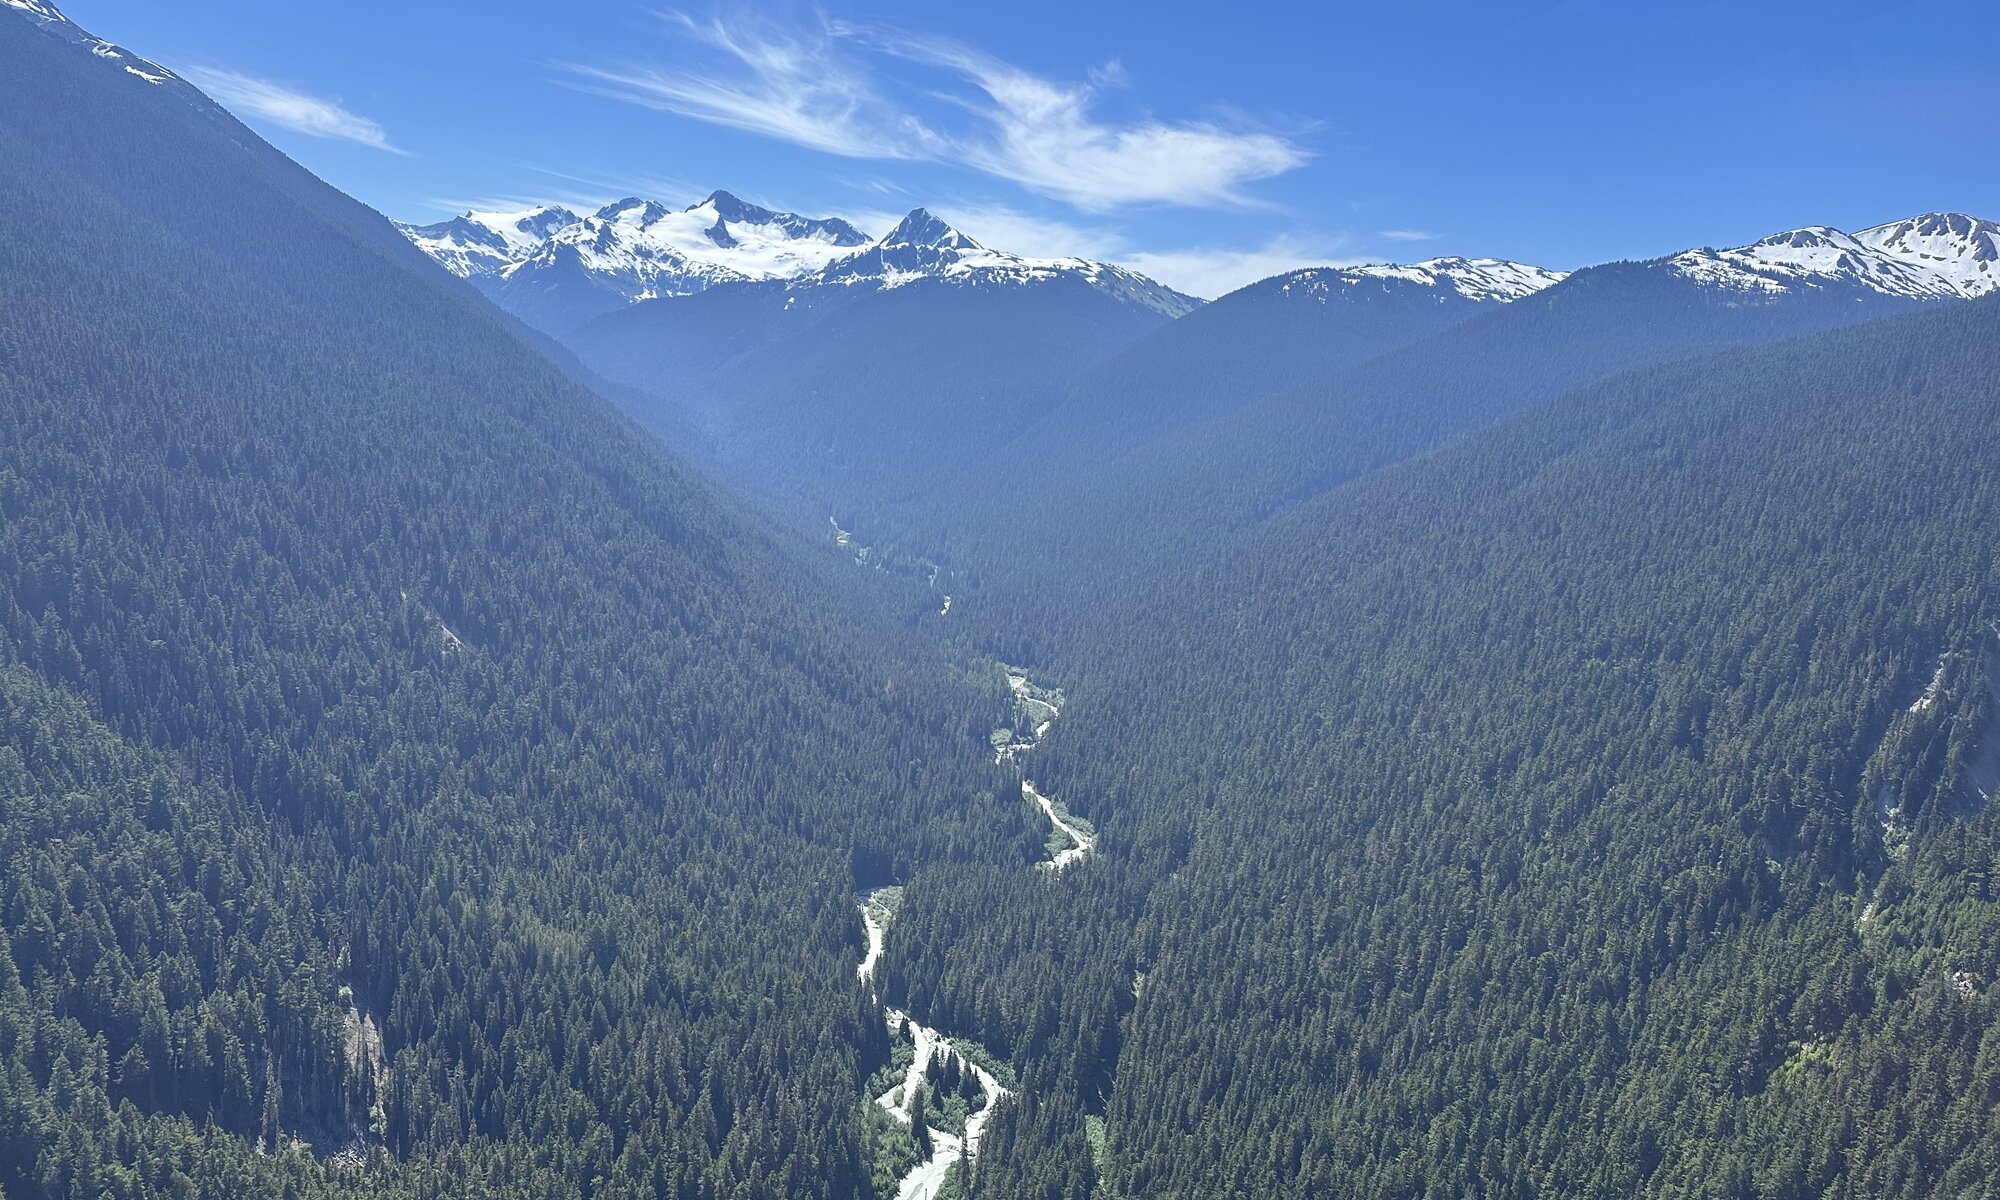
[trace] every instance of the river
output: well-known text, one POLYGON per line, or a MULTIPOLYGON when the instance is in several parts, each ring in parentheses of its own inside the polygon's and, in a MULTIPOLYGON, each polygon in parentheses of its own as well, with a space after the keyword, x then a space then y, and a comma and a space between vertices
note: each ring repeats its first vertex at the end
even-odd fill
MULTIPOLYGON (((896 1200, 933 1200, 956 1163, 977 1157, 979 1143, 994 1108, 1009 1092, 990 1071, 972 1059, 948 1037, 895 1008, 884 1013, 892 1037, 911 1042, 914 1053, 910 1067, 896 1084, 873 1100, 907 1125, 928 1065, 938 1054, 953 1059, 976 1079, 983 1095, 980 1108, 967 1116, 964 1138, 931 1126, 931 1155, 918 1163, 899 1182, 896 1200)), ((1033 730, 1024 737, 1015 729, 1006 739, 997 739, 996 764, 1011 764, 1040 743, 1061 712, 1062 694, 1035 686, 1025 674, 1008 672, 1008 686, 1016 700, 1018 723, 1033 730)), ((1095 846, 1094 833, 1025 778, 1021 782, 1023 796, 1038 806, 1069 843, 1038 865, 1056 874, 1087 856, 1095 846)), ((887 889, 875 889, 861 897, 860 905, 866 936, 866 950, 857 968, 858 979, 872 987, 885 944, 888 909, 877 901, 887 889)))

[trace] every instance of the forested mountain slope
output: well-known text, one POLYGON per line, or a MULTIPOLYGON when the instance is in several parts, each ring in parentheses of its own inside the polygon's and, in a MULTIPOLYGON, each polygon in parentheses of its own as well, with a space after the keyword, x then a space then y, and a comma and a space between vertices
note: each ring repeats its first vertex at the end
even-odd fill
MULTIPOLYGON (((1753 303, 1680 274, 1669 260, 1590 267, 1540 291, 1481 312, 1440 332, 1208 421, 1171 428, 1108 463, 1040 474, 1033 457, 1002 450, 1003 461, 950 491, 869 513, 861 530, 880 541, 906 544, 949 565, 977 564, 979 587, 958 587, 967 612, 1019 636, 1046 635, 1051 610, 1059 620, 1094 610, 1108 583, 1143 580, 1182 557, 1389 466, 1437 450, 1526 408, 1618 371, 1855 323, 1920 307, 1925 301, 1850 286, 1775 294, 1753 303)), ((1036 436, 1063 441, 1058 408, 1036 436)))
POLYGON ((816 568, 682 472, 635 426, 567 379, 375 215, 309 177, 171 74, 126 71, 41 4, 0 12, 0 609, 0 1191, 8 1196, 329 1195, 509 1195, 849 1196, 867 1191, 857 1087, 886 1052, 879 1015, 853 979, 862 938, 851 889, 933 858, 1025 865, 1043 840, 1018 803, 995 804, 982 742, 998 692, 961 680, 860 604, 816 568))
POLYGON ((1063 402, 1006 446, 1006 456, 1013 468, 1041 481, 1092 468, 1189 426, 1201 425, 1330 378, 1340 371, 1424 338, 1560 281, 1560 273, 1494 260, 1441 259, 1422 264, 1303 269, 1255 282, 1156 329, 1068 384, 1063 402))
MULTIPOLYGON (((1077 913, 1031 936, 1100 952, 1031 989, 1053 1028, 1122 1008, 1114 1079, 1077 1087, 1106 1106, 1105 1195, 1978 1196, 2000 1173, 1993 1132, 2000 1077, 2000 904, 1989 768, 2000 748, 2000 549, 1992 528, 2000 497, 1985 435, 2000 419, 2000 302, 1988 299, 1760 349, 1619 375, 1287 513, 1109 604, 1037 777, 1095 822, 1107 864, 1096 911, 1140 910, 1130 943, 1106 936, 1119 922, 1077 913)), ((935 930, 949 947, 1030 935, 1005 904, 983 909, 984 929, 913 893, 902 932, 923 961, 935 930)), ((954 954, 938 989, 974 996, 979 972, 954 954)))
POLYGON ((1911 1197, 1984 1195, 2000 1175, 2000 814, 2000 491, 1989 444, 2000 415, 2000 297, 1986 297, 1993 231, 1943 215, 1588 270, 1494 308, 1262 327, 1250 302, 1164 323, 1177 302, 1134 277, 997 256, 925 214, 816 282, 733 283, 603 317, 583 355, 719 422, 724 460, 792 505, 865 505, 885 540, 939 554, 956 604, 787 541, 698 477, 374 214, 312 179, 163 68, 88 39, 40 0, 0 2, 0 1194, 9 1197, 882 1197, 902 1178, 982 1200, 1140 1200, 1145 1197, 1911 1197), (967 1156, 925 1184, 926 1105, 967 1156), (1304 373, 1248 352, 1213 372, 1191 346, 1289 347, 1304 373), (1880 245, 1882 292, 1819 270, 1880 245), (1032 665, 1036 681, 979 665, 967 647, 1032 665), (885 1004, 925 1030, 890 1038, 885 1004))

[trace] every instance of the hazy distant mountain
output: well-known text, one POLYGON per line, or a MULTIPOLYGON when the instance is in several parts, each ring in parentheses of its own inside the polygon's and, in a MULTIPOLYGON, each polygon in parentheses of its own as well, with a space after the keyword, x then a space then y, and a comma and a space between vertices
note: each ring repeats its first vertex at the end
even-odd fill
POLYGON ((471 211, 450 220, 426 226, 397 225, 409 239, 455 275, 465 279, 495 275, 530 258, 554 232, 584 219, 564 207, 543 206, 514 212, 471 211))
POLYGON ((602 316, 566 338, 582 359, 608 377, 703 412, 715 423, 726 456, 778 490, 854 500, 911 487, 920 475, 948 472, 969 453, 983 453, 1058 400, 1066 383, 1084 369, 1199 302, 1134 273, 1088 260, 1029 258, 989 249, 920 208, 878 242, 803 276, 713 287, 694 295, 651 300, 602 316))
MULTIPOLYGON (((1134 343, 1077 377, 1067 395, 962 482, 912 499, 884 521, 911 543, 976 544, 1046 596, 1092 584, 1074 571, 1048 571, 1037 532, 1061 522, 1072 553, 1099 568, 1142 572, 1228 530, 1260 521, 1410 458, 1435 451, 1523 409, 1618 372, 1961 301, 1936 266, 1889 255, 1847 235, 1803 229, 1733 251, 1692 251, 1648 261, 1586 267, 1504 303, 1473 302, 1458 291, 1388 270, 1316 269, 1260 281, 1134 343)), ((1977 264, 1985 227, 1969 218, 1951 218, 1965 238, 1929 245, 1938 262, 1977 264)), ((1056 602, 1085 603, 1082 593, 1056 602)))
POLYGON ((1564 273, 1497 259, 1436 258, 1419 263, 1307 268, 1261 280, 1222 297, 1131 344, 1075 381, 1064 402, 1027 433, 1009 458, 1063 471, 1110 459, 1176 429, 1216 419, 1433 334, 1501 304, 1527 296, 1561 281, 1564 273))
POLYGON ((1562 281, 1565 273, 1505 260, 1485 258, 1442 257, 1411 264, 1372 264, 1353 267, 1307 268, 1254 283, 1241 291, 1275 289, 1285 295, 1330 302, 1340 298, 1399 293, 1418 288, 1440 305, 1462 300, 1475 303, 1512 301, 1562 281))

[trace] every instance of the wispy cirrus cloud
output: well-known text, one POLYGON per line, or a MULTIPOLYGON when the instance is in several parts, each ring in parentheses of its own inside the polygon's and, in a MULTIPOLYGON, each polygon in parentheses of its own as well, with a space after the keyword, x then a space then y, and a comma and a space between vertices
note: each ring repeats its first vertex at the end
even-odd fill
POLYGON ((181 72, 220 104, 238 115, 312 136, 353 142, 397 154, 408 154, 391 143, 379 123, 346 109, 338 100, 315 96, 274 81, 220 68, 196 67, 181 72))
POLYGON ((966 165, 1094 212, 1129 204, 1159 202, 1194 207, 1245 207, 1255 203, 1243 186, 1303 166, 1310 155, 1291 139, 1276 132, 1204 121, 1169 122, 1147 119, 1117 125, 1097 119, 1091 110, 1100 85, 1127 83, 1122 65, 1097 73, 1102 83, 1066 84, 1048 80, 950 40, 872 33, 860 35, 897 57, 950 71, 973 85, 985 98, 958 99, 957 104, 978 119, 985 134, 957 144, 956 154, 966 165))
POLYGON ((681 13, 665 13, 664 20, 691 44, 709 49, 717 60, 713 69, 564 64, 581 87, 647 107, 779 139, 848 158, 925 159, 941 155, 943 141, 912 115, 900 112, 878 95, 867 72, 842 49, 840 29, 825 22, 813 29, 786 29, 756 22, 732 26, 718 17, 702 22, 681 13))
POLYGON ((1429 231, 1406 229, 1381 230, 1377 236, 1389 241, 1404 242, 1413 242, 1434 240, 1438 235, 1429 231))
POLYGON ((683 13, 662 14, 669 28, 708 57, 700 66, 565 64, 572 84, 633 103, 851 158, 955 163, 1094 213, 1138 203, 1200 207, 1249 207, 1258 204, 1246 186, 1303 166, 1312 155, 1293 136, 1241 120, 1107 120, 1096 111, 1102 91, 1129 86, 1129 75, 1117 59, 1096 67, 1082 84, 1047 79, 953 40, 829 20, 792 28, 738 18, 697 20, 683 13), (913 69, 933 77, 920 81, 900 77, 913 69))

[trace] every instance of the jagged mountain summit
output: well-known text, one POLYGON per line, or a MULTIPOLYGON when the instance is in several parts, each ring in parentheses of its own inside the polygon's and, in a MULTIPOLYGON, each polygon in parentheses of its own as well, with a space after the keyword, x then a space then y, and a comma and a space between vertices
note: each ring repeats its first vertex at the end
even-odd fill
POLYGON ((1818 224, 1776 233, 1745 246, 1719 250, 1707 247, 1687 250, 1663 260, 1673 273, 1729 294, 1735 303, 1758 303, 1807 292, 1833 293, 1845 290, 1924 301, 1973 297, 2000 288, 2000 225, 1961 213, 1929 213, 1851 234, 1818 224))
POLYGON ((656 202, 630 198, 611 204, 584 220, 556 229, 515 273, 552 263, 571 253, 588 271, 632 280, 638 287, 632 299, 690 293, 715 283, 790 276, 817 268, 868 240, 865 235, 843 220, 807 218, 750 204, 719 190, 697 204, 675 212, 656 202))
POLYGON ((845 220, 810 218, 753 205, 726 191, 716 191, 698 203, 677 211, 655 201, 626 197, 585 216, 554 205, 512 212, 471 212, 444 222, 423 226, 399 225, 409 239, 454 274, 470 280, 498 304, 533 324, 555 334, 637 300, 692 294, 718 284, 787 277, 809 272, 870 241, 845 220))
POLYGON ((716 282, 789 276, 818 268, 870 239, 844 220, 809 218, 748 203, 720 189, 698 203, 677 211, 653 200, 626 197, 585 216, 556 205, 511 212, 472 211, 445 222, 423 226, 401 225, 406 235, 455 274, 469 278, 487 274, 510 276, 547 267, 571 255, 588 271, 626 285, 632 299, 690 293, 716 282))
POLYGON ((1282 295, 1308 297, 1324 302, 1339 294, 1393 291, 1411 285, 1428 290, 1437 303, 1448 303, 1453 297, 1478 303, 1505 302, 1535 293, 1566 278, 1566 273, 1501 259, 1452 257, 1434 258, 1411 264, 1371 264, 1353 267, 1321 267, 1298 270, 1252 286, 1272 286, 1282 295))
POLYGON ((1174 318, 1197 308, 1201 302, 1127 269, 1077 257, 1026 257, 988 248, 921 207, 910 212, 894 230, 869 247, 831 263, 815 274, 799 277, 791 286, 795 289, 825 285, 874 287, 887 290, 930 278, 967 286, 1017 286, 1072 277, 1120 300, 1174 318))
POLYGON ((397 225, 407 237, 457 277, 468 278, 498 274, 529 259, 554 232, 584 220, 578 214, 558 206, 543 206, 512 212, 471 211, 449 220, 426 226, 397 225))

